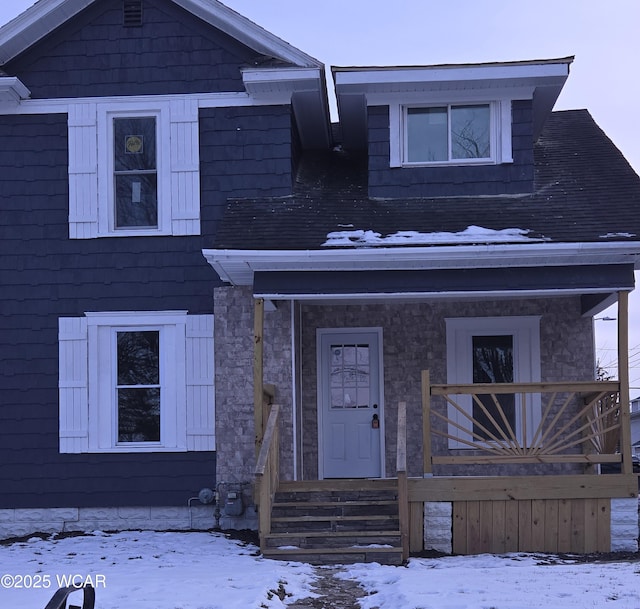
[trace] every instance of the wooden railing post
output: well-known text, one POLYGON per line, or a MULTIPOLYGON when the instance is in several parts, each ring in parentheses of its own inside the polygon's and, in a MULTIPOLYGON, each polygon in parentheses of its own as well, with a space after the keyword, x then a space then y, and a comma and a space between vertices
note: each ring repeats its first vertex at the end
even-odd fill
POLYGON ((254 301, 254 350, 253 363, 254 429, 255 454, 258 455, 262 441, 264 430, 263 407, 263 346, 264 324, 264 300, 259 298, 254 301))
POLYGON ((407 468, 406 429, 406 402, 399 402, 398 407, 398 426, 397 449, 397 467, 398 487, 399 521, 402 549, 402 556, 404 562, 409 558, 409 531, 410 527, 409 516, 409 502, 408 491, 407 468))
POLYGON ((622 474, 633 474, 631 451, 630 411, 629 374, 629 348, 628 325, 629 314, 628 299, 628 292, 622 290, 618 295, 618 378, 620 385, 619 403, 620 411, 620 452, 622 456, 622 474))
POLYGON ((279 430, 278 426, 279 412, 279 405, 272 405, 259 453, 255 470, 255 495, 254 500, 258 509, 258 528, 261 551, 264 551, 266 538, 271 528, 271 513, 274 496, 279 484, 279 430))
POLYGON ((421 374, 422 407, 423 429, 423 473, 427 475, 431 475, 433 471, 432 466, 431 431, 431 407, 430 384, 430 370, 423 370, 421 374))

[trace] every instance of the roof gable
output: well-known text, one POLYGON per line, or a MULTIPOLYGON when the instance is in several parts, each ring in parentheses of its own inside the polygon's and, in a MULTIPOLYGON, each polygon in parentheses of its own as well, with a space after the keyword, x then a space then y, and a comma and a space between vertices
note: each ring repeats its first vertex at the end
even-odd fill
MULTIPOLYGON (((170 0, 196 16, 247 46, 260 53, 299 67, 322 67, 321 62, 289 44, 216 0, 170 0)), ((3 65, 30 47, 84 9, 99 0, 40 0, 0 29, 0 65, 3 65)))

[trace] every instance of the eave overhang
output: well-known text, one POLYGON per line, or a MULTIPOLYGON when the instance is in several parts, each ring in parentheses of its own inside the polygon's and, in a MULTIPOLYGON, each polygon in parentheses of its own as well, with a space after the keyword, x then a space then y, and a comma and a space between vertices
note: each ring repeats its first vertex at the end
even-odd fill
POLYGON ((489 99, 492 95, 502 99, 534 99, 534 132, 539 132, 547 115, 552 109, 567 79, 573 57, 555 59, 494 63, 420 66, 372 67, 331 67, 332 71, 341 123, 354 131, 345 134, 345 140, 363 148, 366 143, 366 107, 370 105, 386 105, 392 103, 410 103, 451 102, 462 96, 466 99, 489 99))
POLYGON ((253 286, 254 273, 288 271, 307 272, 330 271, 419 271, 445 269, 480 269, 522 267, 537 267, 599 265, 628 265, 636 269, 640 268, 640 243, 560 243, 556 244, 541 243, 537 244, 495 244, 460 246, 370 248, 293 251, 279 250, 275 251, 204 249, 203 254, 222 280, 236 286, 253 286))
POLYGON ((330 126, 328 101, 323 67, 313 68, 246 68, 241 71, 245 88, 248 94, 257 101, 272 104, 279 103, 292 105, 302 145, 306 149, 327 149, 330 144, 330 126))
POLYGON ((28 99, 30 96, 30 90, 16 77, 0 76, 0 104, 5 104, 5 103, 18 105, 21 100, 28 99))

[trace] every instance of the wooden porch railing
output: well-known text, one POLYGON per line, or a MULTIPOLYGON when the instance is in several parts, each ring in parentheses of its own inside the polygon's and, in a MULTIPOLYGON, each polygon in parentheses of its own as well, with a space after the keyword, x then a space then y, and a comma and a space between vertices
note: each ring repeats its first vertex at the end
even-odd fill
POLYGON ((402 556, 404 562, 409 558, 409 532, 410 528, 409 515, 409 503, 407 469, 406 426, 406 402, 399 402, 398 407, 397 448, 397 469, 398 491, 399 519, 399 524, 402 548, 402 556))
POLYGON ((425 444, 425 473, 432 472, 432 464, 548 463, 571 463, 594 464, 630 460, 630 447, 626 456, 624 445, 618 453, 621 432, 620 383, 616 381, 560 383, 520 383, 456 385, 430 384, 428 371, 423 371, 423 405, 424 437, 439 436, 447 439, 448 449, 445 454, 432 454, 431 442, 425 444), (439 396, 444 400, 436 408, 432 407, 432 398, 439 396))
POLYGON ((258 509, 258 529, 261 546, 261 550, 264 551, 264 542, 271 529, 271 514, 273 501, 279 482, 279 419, 280 409, 279 405, 272 405, 270 411, 260 449, 255 470, 255 482, 254 501, 258 509))

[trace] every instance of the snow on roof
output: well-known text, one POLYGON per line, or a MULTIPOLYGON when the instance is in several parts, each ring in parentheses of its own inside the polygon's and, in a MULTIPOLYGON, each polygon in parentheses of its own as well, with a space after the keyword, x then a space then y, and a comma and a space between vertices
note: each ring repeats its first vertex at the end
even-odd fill
POLYGON ((456 233, 448 232, 439 232, 423 233, 415 231, 399 231, 393 234, 384 236, 372 230, 348 230, 331 232, 327 234, 327 240, 323 243, 323 247, 346 246, 417 245, 448 244, 456 244, 534 242, 544 241, 547 239, 528 237, 530 230, 518 228, 509 228, 497 230, 471 225, 464 230, 456 233))
POLYGON ((635 233, 623 232, 610 232, 599 236, 599 238, 606 239, 613 239, 621 237, 627 238, 631 238, 636 236, 635 233))

